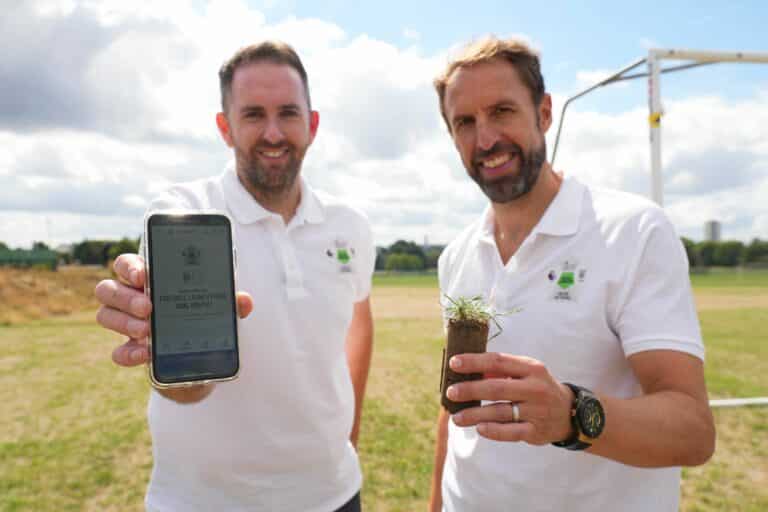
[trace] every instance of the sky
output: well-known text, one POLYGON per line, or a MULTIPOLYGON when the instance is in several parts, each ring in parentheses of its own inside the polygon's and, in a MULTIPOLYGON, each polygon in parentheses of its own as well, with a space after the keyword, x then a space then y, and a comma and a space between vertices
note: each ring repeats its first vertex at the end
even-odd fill
MULTIPOLYGON (((313 105, 320 113, 320 129, 301 170, 311 185, 342 198, 369 215, 377 245, 387 245, 399 239, 445 244, 482 212, 487 200, 467 176, 442 122, 431 82, 459 46, 484 34, 525 37, 541 54, 545 83, 554 100, 555 123, 546 136, 550 153, 564 100, 647 53, 649 48, 768 52, 763 22, 768 18, 768 2, 632 2, 599 1, 501 2, 423 2, 186 0, 154 2, 4 0, 0 25, 0 240, 13 247, 30 247, 35 240, 54 246, 89 239, 113 239, 141 234, 143 211, 150 200, 171 184, 218 175, 232 155, 217 133, 214 119, 219 106, 217 70, 239 47, 267 38, 283 39, 296 47, 308 70, 313 105)), ((701 241, 705 220, 721 220, 724 239, 768 239, 768 64, 717 64, 662 76, 662 159, 666 210, 680 234, 701 241)), ((569 106, 554 167, 590 185, 617 188, 646 196, 650 193, 647 82, 641 79, 600 88, 569 106)))

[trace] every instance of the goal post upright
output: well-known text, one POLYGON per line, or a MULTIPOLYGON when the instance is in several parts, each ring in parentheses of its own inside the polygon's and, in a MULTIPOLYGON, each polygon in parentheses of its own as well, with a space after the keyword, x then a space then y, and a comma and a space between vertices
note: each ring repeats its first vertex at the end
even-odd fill
POLYGON ((651 197, 658 205, 663 207, 663 182, 661 172, 661 124, 662 112, 660 94, 660 60, 657 56, 655 50, 650 50, 647 58, 648 76, 648 94, 650 141, 651 157, 651 197))
POLYGON ((674 72, 705 65, 728 62, 768 64, 768 52, 738 52, 706 51, 682 49, 650 49, 647 56, 636 61, 589 87, 571 96, 566 100, 562 109, 551 157, 551 164, 554 165, 559 145, 566 109, 571 102, 600 87, 616 82, 648 77, 648 89, 649 123, 651 154, 651 197, 658 205, 663 206, 663 185, 661 159, 661 121, 663 113, 661 103, 660 75, 664 73, 674 72), (665 68, 662 67, 662 60, 686 61, 684 63, 665 68), (628 73, 644 63, 647 65, 647 73, 628 73))

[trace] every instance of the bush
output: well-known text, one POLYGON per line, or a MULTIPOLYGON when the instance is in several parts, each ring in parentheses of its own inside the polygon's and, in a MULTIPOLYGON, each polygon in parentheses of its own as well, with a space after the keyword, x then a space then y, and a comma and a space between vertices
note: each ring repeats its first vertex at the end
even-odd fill
POLYGON ((424 263, 422 259, 413 254, 398 253, 388 254, 386 258, 385 269, 388 271, 416 271, 424 269, 424 263))

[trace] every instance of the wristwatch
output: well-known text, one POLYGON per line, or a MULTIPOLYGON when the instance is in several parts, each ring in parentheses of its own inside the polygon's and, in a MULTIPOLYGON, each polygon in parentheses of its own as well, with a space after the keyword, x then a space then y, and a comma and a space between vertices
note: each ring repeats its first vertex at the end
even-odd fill
POLYGON ((569 383, 563 383, 571 389, 574 395, 574 400, 571 407, 571 421, 573 428, 573 434, 565 440, 551 443, 555 446, 573 450, 583 450, 591 446, 592 442, 599 437, 605 427, 605 412, 598 398, 588 389, 569 383))

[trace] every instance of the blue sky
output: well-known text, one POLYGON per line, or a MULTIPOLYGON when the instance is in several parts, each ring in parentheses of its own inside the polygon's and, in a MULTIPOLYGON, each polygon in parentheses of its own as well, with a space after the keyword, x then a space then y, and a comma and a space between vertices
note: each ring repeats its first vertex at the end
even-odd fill
MULTIPOLYGON (((216 70, 237 48, 264 38, 282 38, 296 47, 309 71, 313 102, 321 114, 321 129, 301 172, 315 186, 337 195, 369 214, 378 244, 388 244, 400 238, 446 243, 482 211, 486 200, 467 177, 440 118, 431 82, 455 47, 485 33, 526 36, 541 52, 545 79, 557 116, 566 97, 647 53, 649 47, 768 52, 764 23, 768 16, 768 2, 436 2, 383 2, 243 0, 135 0, 23 0, 0 14, 0 138, 0 240, 15 246, 30 246, 35 239, 57 244, 90 239, 139 235, 145 206, 153 196, 172 183, 216 175, 231 156, 217 134, 213 120, 219 104, 216 70)), ((745 240, 768 237, 768 65, 719 64, 662 76, 663 120, 662 126, 665 208, 680 234, 701 240, 706 219, 722 220, 724 237, 745 240)), ((647 196, 650 184, 646 80, 606 86, 573 104, 568 113, 556 167, 591 185, 614 187, 647 196)), ((551 150, 555 129, 547 134, 551 150)))
MULTIPOLYGON (((648 47, 706 49, 728 51, 768 51, 768 40, 765 23, 768 18, 768 1, 655 1, 633 2, 599 1, 548 1, 544 2, 494 1, 391 1, 383 2, 330 0, 322 2, 300 1, 251 2, 255 7, 262 6, 267 17, 275 21, 288 16, 312 17, 333 21, 353 35, 364 34, 404 47, 416 44, 426 53, 437 52, 463 41, 488 33, 500 35, 525 34, 539 47, 543 55, 543 70, 549 88, 565 94, 574 91, 574 76, 580 69, 615 69, 646 55, 648 47), (407 37, 406 29, 418 34, 418 38, 407 37)), ((768 66, 718 64, 732 69, 725 75, 705 69, 665 75, 664 86, 669 97, 726 90, 735 96, 753 94, 757 83, 768 84, 768 66)), ((603 92, 599 97, 586 97, 580 101, 587 107, 597 106, 611 112, 644 99, 645 83, 639 79, 636 94, 603 92)))

